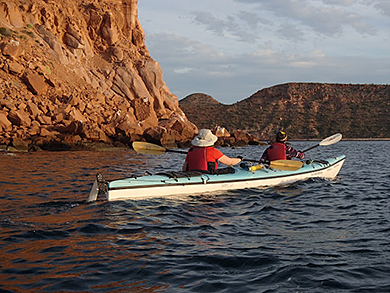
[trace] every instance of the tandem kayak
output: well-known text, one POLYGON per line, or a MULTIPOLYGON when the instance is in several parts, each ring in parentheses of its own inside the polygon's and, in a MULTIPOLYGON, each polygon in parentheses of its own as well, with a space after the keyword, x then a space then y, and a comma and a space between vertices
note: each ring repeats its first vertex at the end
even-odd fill
POLYGON ((311 178, 318 178, 331 179, 337 176, 345 160, 345 155, 329 158, 325 160, 305 161, 300 169, 293 171, 276 169, 269 166, 259 165, 254 168, 247 165, 243 164, 238 167, 229 167, 226 174, 212 174, 190 171, 192 172, 164 172, 151 175, 135 176, 128 178, 106 182, 101 174, 97 175, 89 196, 87 202, 95 201, 98 197, 103 196, 107 201, 134 199, 140 199, 178 195, 184 195, 225 191, 227 190, 287 185, 297 181, 305 180, 311 178))

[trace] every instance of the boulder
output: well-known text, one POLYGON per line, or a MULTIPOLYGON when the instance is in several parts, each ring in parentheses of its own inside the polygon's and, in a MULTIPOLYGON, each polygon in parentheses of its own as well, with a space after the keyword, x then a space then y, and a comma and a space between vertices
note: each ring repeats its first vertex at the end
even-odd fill
POLYGON ((12 74, 18 76, 20 76, 24 71, 24 66, 16 62, 11 62, 9 63, 8 64, 8 71, 12 74))
POLYGON ((12 140, 12 144, 14 148, 18 151, 28 151, 29 147, 29 142, 21 138, 17 137, 13 137, 12 140))
POLYGON ((148 142, 160 145, 161 144, 161 140, 163 136, 163 134, 167 132, 167 131, 164 127, 158 126, 154 126, 156 127, 151 127, 145 130, 143 134, 143 136, 148 142))
POLYGON ((27 109, 33 119, 36 119, 40 114, 41 116, 42 112, 34 102, 30 101, 29 101, 27 105, 27 109))
POLYGON ((85 122, 87 120, 84 116, 77 108, 73 107, 72 107, 68 113, 68 118, 71 120, 82 122, 85 122))
POLYGON ((79 132, 82 128, 82 127, 81 123, 77 122, 78 121, 63 120, 62 123, 59 123, 52 128, 61 133, 70 134, 75 134, 79 132))
POLYGON ((81 45, 77 39, 72 35, 68 33, 65 33, 64 38, 64 43, 69 46, 76 49, 80 47, 81 45))
POLYGON ((30 117, 29 116, 25 111, 21 110, 12 110, 8 113, 7 118, 13 125, 18 126, 26 126, 30 125, 31 121, 30 117))
POLYGON ((38 74, 30 72, 28 72, 25 77, 25 80, 29 88, 32 93, 40 95, 46 93, 47 91, 48 85, 45 81, 44 77, 38 74))
POLYGON ((173 116, 172 118, 168 119, 164 119, 159 121, 159 126, 160 126, 170 131, 171 135, 174 137, 177 142, 182 142, 191 141, 197 131, 197 129, 194 125, 183 119, 182 120, 180 116, 173 116))
POLYGON ((167 148, 177 148, 176 139, 174 135, 172 135, 172 132, 163 132, 160 140, 160 144, 163 146, 167 148))
POLYGON ((83 133, 82 133, 85 138, 86 139, 90 141, 97 142, 99 142, 112 143, 113 141, 96 125, 89 126, 83 127, 83 133))
POLYGON ((7 108, 8 110, 12 110, 16 109, 16 107, 12 102, 5 99, 1 99, 0 102, 0 106, 4 107, 2 108, 7 108))
POLYGON ((3 111, 0 111, 0 128, 3 128, 4 131, 7 131, 12 129, 12 124, 7 117, 7 113, 3 111))
POLYGON ((122 133, 130 138, 133 134, 142 134, 142 128, 136 123, 132 123, 130 120, 126 119, 125 119, 116 127, 119 132, 123 132, 122 133))
POLYGON ((44 137, 54 137, 55 135, 55 133, 54 133, 45 127, 41 127, 40 130, 40 135, 44 137))
POLYGON ((3 53, 3 55, 7 56, 14 60, 18 59, 22 52, 23 51, 19 41, 18 41, 11 39, 4 47, 2 51, 3 53))
POLYGON ((233 131, 232 135, 235 139, 235 143, 237 144, 248 145, 248 144, 250 140, 249 134, 241 130, 236 130, 234 131, 233 131))
POLYGON ((221 136, 221 138, 230 137, 231 135, 226 128, 220 126, 216 126, 213 130, 213 132, 216 136, 220 138, 221 136))
POLYGON ((62 138, 63 142, 67 144, 72 145, 79 143, 83 140, 82 139, 79 135, 66 134, 68 135, 66 135, 62 138))
POLYGON ((50 125, 52 121, 52 118, 46 115, 42 114, 41 114, 36 118, 39 123, 43 125, 50 125))

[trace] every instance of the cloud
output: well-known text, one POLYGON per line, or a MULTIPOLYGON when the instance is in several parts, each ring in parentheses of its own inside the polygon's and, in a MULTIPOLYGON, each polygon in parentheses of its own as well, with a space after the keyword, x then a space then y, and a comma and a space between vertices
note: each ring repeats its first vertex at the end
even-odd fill
POLYGON ((381 1, 374 6, 379 9, 384 15, 389 16, 390 16, 390 2, 388 1, 381 1))
POLYGON ((206 26, 206 30, 212 31, 214 33, 221 36, 224 36, 224 32, 227 30, 231 30, 231 25, 229 21, 227 20, 221 20, 213 16, 211 13, 202 11, 198 11, 194 13, 195 18, 194 19, 196 23, 202 24, 206 26))
MULTIPOLYGON (((308 27, 314 31, 321 34, 332 37, 341 35, 346 27, 351 27, 361 34, 371 34, 375 33, 375 29, 358 12, 350 12, 343 8, 337 8, 331 5, 317 5, 311 4, 312 2, 305 1, 283 0, 262 1, 260 0, 234 0, 237 2, 252 4, 256 4, 260 9, 264 9, 273 13, 276 17, 284 19, 287 18, 291 22, 297 25, 303 25, 308 27)), ((357 1, 345 0, 340 2, 340 4, 351 6, 357 1)), ((337 2, 334 0, 323 0, 322 2, 326 4, 333 4, 337 2)))
POLYGON ((193 68, 186 67, 184 68, 178 68, 173 70, 174 73, 181 74, 185 74, 190 72, 194 70, 193 68))
POLYGON ((201 11, 197 11, 193 13, 194 15, 194 21, 199 24, 206 26, 206 30, 210 31, 216 35, 221 37, 230 38, 234 38, 240 41, 244 42, 253 43, 257 39, 256 35, 248 32, 247 30, 243 29, 234 16, 229 15, 224 19, 220 19, 214 16, 209 12, 201 11))
POLYGON ((280 24, 278 29, 277 31, 280 36, 285 39, 296 41, 304 41, 304 32, 296 25, 289 23, 283 23, 281 24, 280 24))
POLYGON ((252 30, 256 30, 261 25, 267 25, 269 26, 273 24, 273 22, 268 19, 261 17, 256 13, 254 12, 246 11, 242 10, 237 13, 238 18, 242 21, 248 24, 248 25, 252 30))
POLYGON ((329 5, 333 5, 346 6, 350 6, 358 2, 356 1, 358 0, 322 0, 323 3, 329 5))

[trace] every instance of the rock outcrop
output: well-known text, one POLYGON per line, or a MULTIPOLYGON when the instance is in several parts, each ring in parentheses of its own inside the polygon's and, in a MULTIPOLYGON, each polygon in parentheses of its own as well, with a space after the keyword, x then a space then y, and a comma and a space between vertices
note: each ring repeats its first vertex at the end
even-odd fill
POLYGON ((197 130, 196 126, 189 121, 179 106, 177 97, 171 93, 163 80, 161 68, 158 63, 151 58, 144 42, 144 33, 138 19, 137 0, 120 1, 116 0, 66 0, 62 1, 42 0, 9 0, 0 2, 0 145, 15 145, 24 140, 26 147, 36 146, 65 145, 70 146, 81 145, 91 142, 127 145, 136 140, 148 140, 172 147, 190 141, 197 130))

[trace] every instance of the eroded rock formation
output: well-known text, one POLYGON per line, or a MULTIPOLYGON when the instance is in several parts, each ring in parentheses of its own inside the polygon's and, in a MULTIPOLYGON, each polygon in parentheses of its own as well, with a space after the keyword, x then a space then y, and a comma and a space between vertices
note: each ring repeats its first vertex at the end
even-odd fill
POLYGON ((171 93, 163 80, 161 68, 158 63, 151 58, 144 42, 144 33, 138 19, 137 0, 122 1, 118 0, 66 0, 62 1, 42 0, 9 0, 0 2, 0 108, 0 145, 16 145, 23 141, 25 147, 35 145, 43 147, 52 144, 78 145, 93 141, 98 141, 114 144, 118 142, 128 144, 133 141, 145 139, 171 147, 191 140, 197 130, 196 126, 189 121, 179 106, 177 97, 171 93))

